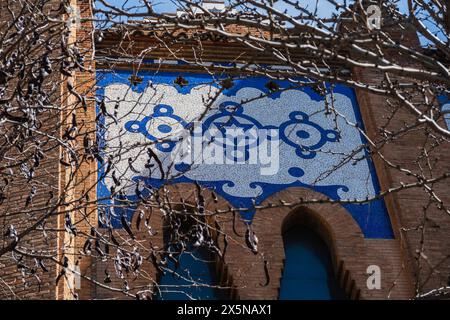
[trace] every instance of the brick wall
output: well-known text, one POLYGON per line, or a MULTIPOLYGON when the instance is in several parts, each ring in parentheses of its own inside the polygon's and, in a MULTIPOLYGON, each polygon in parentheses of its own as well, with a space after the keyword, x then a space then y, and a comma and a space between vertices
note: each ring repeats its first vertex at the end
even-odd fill
MULTIPOLYGON (((53 299, 72 299, 76 276, 68 270, 57 286, 55 280, 62 270, 60 264, 64 257, 68 258, 70 270, 78 265, 82 274, 90 276, 89 267, 91 263, 90 259, 79 259, 78 251, 84 242, 85 235, 90 233, 90 227, 97 225, 97 217, 95 201, 96 162, 85 154, 83 144, 84 136, 88 135, 91 141, 95 141, 95 65, 92 58, 92 26, 90 22, 77 23, 76 12, 80 13, 81 17, 90 17, 92 13, 90 1, 80 1, 72 0, 69 4, 75 9, 68 42, 69 47, 76 46, 84 57, 84 69, 73 73, 69 81, 64 80, 59 70, 59 64, 54 63, 53 72, 48 78, 46 91, 52 92, 52 102, 57 109, 53 111, 46 110, 39 118, 42 124, 40 129, 49 136, 60 138, 71 125, 72 114, 76 114, 79 129, 75 140, 66 142, 78 156, 80 167, 62 165, 60 159, 67 163, 71 162, 69 156, 55 139, 39 136, 40 141, 45 148, 45 155, 30 184, 16 168, 14 179, 5 190, 10 197, 0 208, 2 222, 0 226, 0 232, 2 236, 1 249, 12 242, 5 235, 8 226, 13 224, 19 233, 27 228, 43 215, 48 215, 45 226, 46 238, 40 230, 33 230, 20 241, 22 247, 31 250, 42 251, 45 255, 56 258, 59 263, 43 259, 48 271, 43 272, 38 266, 36 273, 40 280, 40 286, 32 273, 23 278, 10 252, 0 257, 0 298, 53 299), (65 214, 68 210, 71 215, 72 221, 78 231, 78 238, 64 231, 65 214), (25 203, 32 185, 37 186, 37 193, 31 205, 26 208, 25 203), (68 91, 68 81, 77 92, 85 97, 86 106, 68 91), (62 201, 63 205, 56 205, 58 199, 62 201)), ((22 9, 20 1, 3 1, 0 22, 3 31, 8 29, 4 26, 12 21, 7 6, 17 14, 22 9)), ((43 10, 57 19, 66 18, 61 12, 61 1, 47 1, 43 10)), ((89 298, 94 295, 87 289, 89 282, 82 282, 83 289, 77 294, 82 298, 89 298)), ((52 39, 58 46, 61 42, 61 31, 52 39)), ((33 267, 35 264, 32 258, 24 259, 24 263, 33 267)), ((51 59, 60 55, 60 50, 53 50, 51 59)), ((47 37, 47 33, 40 36, 47 37)))
MULTIPOLYGON (((35 172, 35 177, 29 182, 20 171, 18 165, 12 168, 12 176, 6 176, 6 170, 2 169, 2 180, 6 177, 11 181, 3 190, 8 197, 0 207, 0 251, 12 245, 12 239, 6 235, 11 224, 19 234, 24 233, 16 250, 34 250, 45 255, 53 256, 56 252, 56 243, 57 211, 54 205, 59 196, 59 169, 60 149, 55 140, 47 136, 59 136, 59 112, 47 110, 40 117, 41 125, 40 129, 43 134, 38 133, 33 136, 38 140, 44 151, 44 156, 35 172), (46 223, 44 227, 47 235, 33 227, 45 216, 46 223), (26 202, 33 185, 37 191, 32 203, 27 206, 26 202)), ((35 265, 33 258, 25 258, 20 262, 30 268, 19 268, 21 265, 13 257, 10 249, 4 254, 0 254, 0 299, 54 299, 56 271, 55 265, 44 260, 48 271, 44 271, 35 265), (34 268, 35 276, 31 273, 34 268), (21 276, 23 271, 26 276, 21 276)), ((0 3, 0 32, 3 38, 4 33, 14 30, 10 26, 12 19, 11 12, 18 14, 22 8, 20 2, 7 0, 0 3)), ((20 157, 32 159, 33 155, 32 150, 36 142, 30 138, 24 139, 24 151, 8 148, 7 152, 2 154, 2 166, 6 164, 8 158, 20 157)), ((46 92, 51 93, 51 100, 58 108, 58 102, 60 98, 60 75, 57 71, 47 78, 45 85, 46 92)), ((40 9, 55 18, 59 18, 58 1, 47 1, 45 5, 40 9)), ((17 83, 13 81, 7 85, 6 96, 11 95, 17 83)), ((57 35, 51 42, 57 48, 60 41, 57 35)), ((55 49, 50 59, 56 58, 59 51, 55 49)), ((5 143, 3 134, 10 133, 6 130, 2 133, 1 144, 5 143)), ((40 34, 43 39, 49 34, 40 34)))
MULTIPOLYGON (((428 207, 426 217, 422 208, 427 204, 428 196, 422 188, 412 188, 386 197, 386 202, 394 227, 395 236, 401 240, 404 256, 415 277, 419 279, 419 287, 421 291, 446 285, 450 271, 449 257, 450 253, 450 221, 445 213, 434 206, 428 207), (423 250, 424 256, 418 258, 418 250, 423 250)), ((381 133, 376 129, 387 125, 386 129, 393 132, 405 124, 413 124, 416 118, 403 108, 397 111, 396 117, 392 120, 388 120, 387 106, 385 97, 357 91, 357 95, 366 128, 370 138, 374 141, 379 141, 381 133)), ((420 165, 425 164, 421 161, 417 162, 423 151, 424 147, 429 147, 430 143, 422 126, 422 130, 411 131, 380 147, 379 151, 384 155, 386 160, 416 173, 420 172, 420 165)), ((373 157, 380 181, 381 189, 386 190, 392 187, 398 187, 401 182, 406 184, 416 182, 414 178, 390 166, 377 157, 373 157)), ((438 147, 429 155, 433 162, 433 169, 437 172, 448 172, 450 168, 450 157, 448 141, 438 147)), ((365 81, 381 81, 381 75, 374 73, 367 74, 367 71, 356 68, 353 72, 355 78, 365 81)), ((449 201, 449 187, 445 182, 433 185, 434 190, 444 203, 449 201)))
MULTIPOLYGON (((369 93, 363 90, 356 90, 357 97, 366 131, 370 139, 375 142, 373 158, 382 191, 405 184, 417 182, 416 178, 398 169, 404 168, 416 174, 420 174, 423 168, 429 164, 436 175, 450 171, 450 163, 449 142, 442 141, 437 149, 433 147, 433 143, 428 136, 429 132, 424 125, 419 125, 416 130, 411 130, 404 134, 397 135, 386 144, 379 144, 385 137, 385 132, 395 132, 405 126, 409 126, 416 123, 417 116, 412 114, 404 105, 388 105, 386 97, 369 93), (378 150, 384 156, 384 162, 377 154, 378 150), (424 151, 428 153, 430 163, 424 156, 424 151), (383 128, 387 131, 383 132, 379 128, 383 128)), ((437 208, 435 204, 429 206, 424 215, 424 209, 427 205, 429 198, 426 191, 422 188, 413 188, 389 195, 385 199, 394 229, 395 234, 400 244, 404 263, 413 276, 412 280, 417 293, 448 285, 450 270, 450 220, 445 212, 437 208)), ((404 45, 419 49, 419 40, 413 30, 392 27, 387 32, 404 45)), ((371 84, 380 84, 383 80, 383 75, 377 71, 355 67, 352 71, 352 79, 371 84)), ((449 185, 446 181, 437 183, 432 186, 434 192, 445 204, 450 200, 449 185)), ((403 59, 394 52, 389 53, 388 59, 403 59)), ((392 77, 393 81, 411 81, 411 79, 392 77)), ((411 67, 416 67, 412 62, 411 67)), ((421 105, 416 106, 421 109, 421 105)))

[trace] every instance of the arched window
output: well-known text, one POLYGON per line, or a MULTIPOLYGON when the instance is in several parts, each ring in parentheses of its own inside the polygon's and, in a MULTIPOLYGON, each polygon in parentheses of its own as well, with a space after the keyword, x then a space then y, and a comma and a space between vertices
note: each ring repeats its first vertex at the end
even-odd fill
POLYGON ((160 285, 160 293, 157 298, 165 300, 188 300, 192 299, 199 300, 211 300, 226 299, 225 290, 212 287, 219 284, 214 267, 214 262, 210 253, 207 249, 199 248, 189 252, 183 252, 179 258, 178 269, 174 261, 169 260, 167 268, 170 270, 161 276, 159 283, 160 285))
POLYGON ((283 235, 285 250, 285 263, 283 275, 281 283, 279 300, 322 300, 345 299, 345 295, 338 282, 334 274, 329 250, 325 242, 314 232, 305 226, 296 225, 286 230, 283 235))
MULTIPOLYGON (((156 299, 169 300, 212 300, 227 299, 228 290, 221 288, 216 288, 221 284, 216 275, 214 256, 207 248, 201 247, 196 247, 188 241, 184 252, 178 255, 179 250, 176 244, 172 245, 168 244, 169 238, 167 232, 164 232, 164 238, 167 245, 166 250, 178 259, 167 259, 166 273, 162 274, 159 280, 159 291, 156 296, 156 299)), ((194 219, 184 217, 181 227, 184 233, 187 232, 195 225, 194 219)))

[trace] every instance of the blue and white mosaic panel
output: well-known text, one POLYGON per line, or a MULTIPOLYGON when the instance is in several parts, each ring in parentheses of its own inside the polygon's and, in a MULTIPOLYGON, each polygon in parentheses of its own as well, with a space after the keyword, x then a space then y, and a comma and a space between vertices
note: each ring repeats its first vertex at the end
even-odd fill
MULTIPOLYGON (((373 166, 364 149, 365 140, 360 131, 362 125, 354 92, 343 86, 334 86, 333 96, 322 97, 310 88, 294 89, 271 93, 267 87, 268 78, 258 77, 234 80, 232 88, 222 91, 209 107, 207 102, 220 90, 210 75, 194 74, 183 74, 183 85, 173 83, 180 74, 164 72, 139 72, 143 82, 130 87, 131 72, 124 71, 110 72, 98 72, 99 99, 103 99, 107 116, 103 117, 98 132, 104 156, 114 155, 114 169, 105 174, 105 168, 99 163, 99 176, 103 179, 98 187, 98 197, 107 208, 114 226, 120 227, 120 217, 125 213, 130 219, 141 192, 145 194, 149 187, 157 188, 166 183, 195 182, 204 187, 209 188, 224 198, 235 208, 248 208, 240 213, 250 221, 255 213, 252 207, 262 202, 274 193, 293 186, 310 188, 337 200, 362 200, 373 197, 380 191, 373 166), (270 161, 250 162, 247 148, 240 153, 241 161, 232 165, 207 160, 208 156, 203 153, 203 163, 194 157, 180 158, 180 147, 198 132, 221 135, 227 128, 240 129, 244 133, 264 130, 277 133, 255 141, 255 146, 270 145, 270 161), (123 193, 120 199, 107 200, 112 190, 117 190, 117 181, 123 193), (326 112, 325 99, 333 100, 334 112, 326 112), (148 147, 159 157, 161 164, 156 163, 148 154, 148 147), (277 148, 270 144, 278 140, 277 148)), ((393 238, 390 221, 383 200, 377 200, 363 204, 346 204, 345 206, 368 238, 393 238)), ((275 81, 279 88, 288 88, 292 84, 282 81, 275 81)), ((239 160, 239 152, 230 157, 228 153, 224 156, 230 160, 239 160)), ((219 140, 209 139, 210 143, 217 144, 219 140)))

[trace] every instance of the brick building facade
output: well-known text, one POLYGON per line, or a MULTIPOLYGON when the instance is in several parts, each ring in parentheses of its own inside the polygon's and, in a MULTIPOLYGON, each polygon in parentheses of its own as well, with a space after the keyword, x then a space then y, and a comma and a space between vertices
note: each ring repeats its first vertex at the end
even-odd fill
MULTIPOLYGON (((227 248, 223 258, 215 258, 214 265, 216 276, 222 286, 229 288, 224 292, 229 299, 275 299, 279 297, 285 261, 283 234, 290 226, 303 225, 317 233, 328 246, 336 278, 349 299, 408 299, 414 297, 417 278, 430 289, 446 285, 450 271, 450 219, 433 207, 424 219, 422 208, 426 200, 421 189, 414 188, 387 195, 381 205, 369 212, 378 218, 365 224, 356 217, 361 211, 341 204, 321 203, 329 195, 317 189, 293 183, 283 187, 272 192, 259 203, 270 207, 255 212, 252 218, 252 229, 259 238, 258 254, 251 253, 245 242, 246 223, 231 212, 211 218, 207 223, 218 223, 223 234, 234 234, 233 241, 218 234, 217 239, 220 249, 227 248), (367 287, 368 269, 372 264, 381 267, 381 289, 371 289, 367 287), (423 245, 430 264, 417 266, 417 250, 423 245), (281 203, 294 203, 299 199, 316 199, 315 203, 298 206, 269 206, 281 203), (424 229, 404 232, 417 226, 425 219, 424 229)), ((82 106, 67 112, 77 112, 78 121, 86 124, 83 128, 94 140, 96 112, 94 96, 111 84, 100 79, 101 69, 120 76, 125 83, 134 75, 145 80, 161 70, 174 78, 179 75, 192 80, 204 74, 204 68, 183 63, 158 64, 153 62, 159 59, 173 61, 190 60, 199 48, 189 38, 189 33, 183 41, 180 35, 170 48, 162 46, 144 57, 154 63, 142 63, 129 59, 148 46, 158 47, 158 40, 153 34, 136 31, 125 36, 118 31, 107 32, 95 45, 95 58, 93 49, 92 25, 86 21, 72 27, 72 37, 78 41, 85 52, 88 71, 77 71, 74 75, 74 87, 87 97, 88 112, 81 112, 82 106)), ((75 288, 80 299, 99 299, 124 298, 122 292, 115 292, 101 287, 106 274, 114 274, 114 264, 80 254, 86 239, 56 231, 56 247, 66 255, 83 276, 78 280, 75 274, 55 286, 54 280, 61 269, 51 270, 41 284, 41 291, 18 291, 19 295, 26 298, 71 299, 70 288, 75 288), (99 282, 95 286, 91 280, 99 282)), ((378 129, 382 127, 393 131, 406 123, 414 123, 415 117, 401 109, 392 122, 388 117, 385 98, 357 89, 354 93, 363 126, 368 137, 376 145, 383 133, 378 129)), ((98 175, 98 162, 87 162, 75 173, 49 158, 47 183, 70 198, 88 192, 92 200, 102 195, 95 186, 98 175), (76 178, 66 185, 74 173, 76 178)), ((202 60, 216 64, 217 73, 222 72, 220 64, 247 62, 249 56, 254 63, 273 64, 273 58, 237 43, 208 38, 202 44, 202 60)), ((408 167, 420 157, 420 146, 427 143, 425 135, 409 133, 379 147, 387 160, 408 167)), ((368 175, 374 175, 375 188, 384 191, 398 186, 400 180, 404 183, 414 182, 413 178, 389 166, 374 153, 368 165, 368 175)), ((132 215, 131 222, 136 242, 128 244, 131 251, 137 243, 150 243, 153 248, 164 248, 164 212, 155 208, 147 221, 157 233, 151 236, 146 228, 136 229, 137 214, 132 215)), ((198 185, 190 179, 166 185, 159 195, 194 206, 199 202, 198 185)), ((143 262, 140 274, 125 275, 125 280, 135 288, 152 286, 161 276, 150 259, 143 262)), ((207 212, 226 212, 235 205, 227 193, 217 194, 203 186, 204 207, 207 212)), ((90 233, 92 227, 99 227, 98 207, 94 204, 87 204, 83 210, 77 210, 74 219, 80 232, 90 233)), ((353 80, 378 83, 381 79, 379 74, 372 70, 352 68, 349 75, 353 80)), ((441 171, 448 172, 450 168, 450 154, 442 147, 433 154, 441 171)), ((16 265, 1 266, 2 278, 13 286, 17 281, 16 265)), ((90 1, 72 0, 72 5, 79 8, 81 17, 91 15, 90 1)), ((409 45, 418 46, 417 36, 406 29, 396 36, 409 45)), ((76 98, 68 92, 66 83, 61 83, 61 104, 69 104, 76 98)), ((434 186, 441 194, 443 202, 450 201, 449 188, 445 181, 434 186)), ((64 216, 58 215, 51 221, 64 231, 64 216)), ((139 203, 132 211, 148 213, 149 208, 139 203)), ((124 280, 112 277, 112 286, 122 288, 124 280)), ((236 27, 233 31, 237 33, 247 33, 249 29, 236 27)), ((122 234, 126 237, 126 230, 116 228, 117 239, 122 234)), ((301 56, 308 53, 297 51, 294 55, 301 56)), ((17 190, 17 198, 26 198, 17 190)), ((38 247, 41 239, 33 239, 38 247)))

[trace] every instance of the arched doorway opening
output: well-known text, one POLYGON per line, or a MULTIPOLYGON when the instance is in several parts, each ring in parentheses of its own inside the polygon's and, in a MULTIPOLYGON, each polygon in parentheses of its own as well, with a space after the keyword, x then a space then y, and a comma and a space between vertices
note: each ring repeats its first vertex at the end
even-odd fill
POLYGON ((329 300, 346 299, 345 293, 340 286, 334 272, 329 248, 319 235, 309 228, 300 224, 294 224, 283 231, 283 238, 285 250, 285 264, 281 282, 279 300, 329 300))
POLYGON ((179 238, 173 234, 174 226, 170 226, 166 223, 164 227, 163 237, 167 254, 166 264, 164 272, 160 274, 159 281, 159 289, 156 295, 156 299, 165 300, 211 300, 228 299, 230 290, 220 287, 220 279, 217 277, 215 257, 211 250, 203 246, 196 245, 190 235, 201 232, 201 226, 207 223, 203 216, 196 214, 194 208, 186 205, 181 208, 174 209, 181 212, 180 219, 176 219, 177 229, 176 233, 183 235, 179 238), (170 232, 168 228, 172 228, 170 232))

